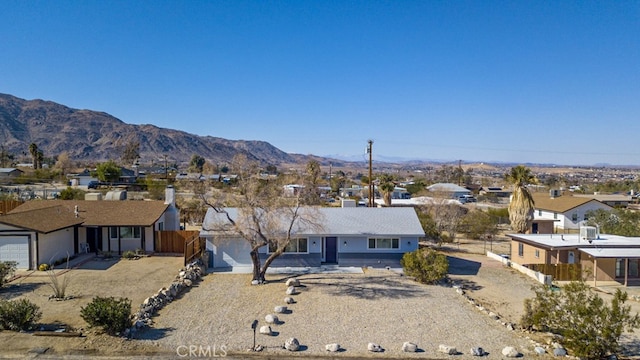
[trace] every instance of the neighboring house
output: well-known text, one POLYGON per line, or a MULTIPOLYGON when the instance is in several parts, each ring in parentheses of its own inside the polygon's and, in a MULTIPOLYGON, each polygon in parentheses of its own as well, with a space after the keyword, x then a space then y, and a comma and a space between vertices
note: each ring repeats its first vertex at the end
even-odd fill
POLYGON ((88 169, 84 169, 81 173, 75 174, 68 174, 67 177, 70 181, 72 185, 83 186, 88 186, 90 182, 98 182, 98 181, 97 177, 91 175, 91 173, 88 169))
POLYGON ((357 185, 352 185, 352 187, 344 188, 340 188, 340 196, 344 198, 355 197, 365 197, 365 190, 369 190, 367 188, 357 185))
POLYGON ((619 208, 625 208, 634 201, 632 195, 618 194, 575 194, 574 192, 573 197, 579 197, 584 198, 593 199, 612 207, 619 208))
MULTIPOLYGON (((359 207, 341 208, 323 208, 308 210, 317 212, 314 216, 320 223, 322 230, 301 230, 293 235, 293 240, 286 252, 274 260, 272 267, 317 267, 325 264, 346 267, 354 266, 399 267, 399 262, 404 253, 418 249, 418 241, 425 235, 414 208, 363 208, 359 207)), ((208 209, 200 236, 206 238, 206 247, 210 254, 210 266, 218 269, 252 267, 249 242, 241 237, 227 234, 210 229, 220 229, 225 223, 224 215, 208 209)), ((269 255, 269 248, 265 246, 259 249, 260 258, 263 262, 269 255)), ((235 219, 238 215, 237 208, 228 208, 228 213, 235 219)))
POLYGON ((583 222, 588 219, 587 212, 602 209, 610 212, 613 208, 594 199, 571 196, 572 195, 560 195, 552 190, 549 194, 545 193, 532 193, 535 206, 534 215, 534 220, 554 220, 554 230, 578 230, 583 222))
MULTIPOLYGON (((393 191, 392 194, 391 198, 394 199, 410 199, 412 195, 408 192, 406 188, 396 186, 393 191)), ((377 192, 377 188, 376 186, 376 190, 377 192)))
POLYGON ((511 261, 525 266, 535 264, 555 265, 562 264, 580 264, 582 277, 587 281, 593 281, 595 286, 600 281, 615 281, 625 285, 640 284, 640 238, 603 234, 599 234, 596 227, 582 227, 579 234, 509 234, 511 241, 511 261))
POLYGON ((458 200, 462 195, 472 195, 472 192, 470 190, 452 183, 437 183, 427 187, 427 190, 433 193, 438 193, 444 195, 442 196, 458 200))
POLYGON ((288 184, 283 186, 283 195, 287 197, 291 197, 296 196, 302 191, 304 190, 304 185, 294 184, 288 184))
POLYGON ((167 201, 111 201, 65 200, 29 201, 17 207, 6 215, 0 216, 0 261, 16 260, 19 264, 19 268, 34 269, 41 263, 48 263, 83 252, 110 252, 120 254, 125 251, 140 249, 153 253, 155 245, 155 231, 179 229, 179 213, 176 207, 173 188, 168 188, 166 194, 167 201))
POLYGON ((509 189, 505 189, 501 187, 481 187, 479 191, 479 195, 492 196, 506 198, 510 197, 513 191, 509 189))
POLYGON ((20 176, 24 173, 22 170, 15 168, 0 168, 0 178, 6 179, 7 178, 15 178, 20 176))

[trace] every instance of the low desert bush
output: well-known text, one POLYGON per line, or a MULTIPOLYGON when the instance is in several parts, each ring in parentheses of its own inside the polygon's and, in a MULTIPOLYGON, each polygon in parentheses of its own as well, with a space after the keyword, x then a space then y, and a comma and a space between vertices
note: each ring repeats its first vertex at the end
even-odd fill
POLYGON ((401 260, 401 264, 406 275, 414 277, 416 281, 423 283, 430 284, 436 283, 446 277, 448 272, 448 261, 445 255, 438 252, 432 249, 418 249, 416 251, 405 253, 401 260))
POLYGON ((19 299, 17 300, 0 300, 0 329, 17 331, 28 330, 41 318, 42 314, 38 306, 26 299, 19 299))
POLYGON ((130 250, 128 250, 124 252, 123 251, 122 258, 127 259, 134 259, 137 255, 134 251, 130 250))
POLYGON ((50 268, 49 264, 43 263, 39 265, 38 270, 41 271, 46 271, 50 269, 50 268))
POLYGON ((13 261, 8 261, 6 262, 0 262, 0 287, 2 287, 10 277, 14 274, 16 269, 17 263, 13 261))
POLYGON ((81 317, 92 327, 101 327, 107 334, 114 335, 122 334, 125 330, 131 326, 131 300, 126 298, 102 297, 96 297, 86 306, 81 308, 81 317))
POLYGON ((640 318, 638 314, 631 314, 631 307, 623 304, 627 301, 627 293, 617 289, 609 306, 601 297, 596 294, 582 281, 574 281, 557 290, 544 286, 535 289, 535 299, 525 299, 525 313, 521 321, 523 328, 548 331, 562 335, 562 343, 577 357, 587 359, 600 359, 608 355, 616 354, 620 349, 619 339, 625 331, 632 331, 640 326, 640 318))

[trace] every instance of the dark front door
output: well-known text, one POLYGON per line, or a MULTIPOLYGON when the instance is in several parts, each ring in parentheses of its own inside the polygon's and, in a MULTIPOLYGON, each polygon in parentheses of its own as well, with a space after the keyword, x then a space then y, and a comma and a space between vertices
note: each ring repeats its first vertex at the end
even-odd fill
POLYGON ((328 263, 337 263, 337 238, 335 237, 326 237, 325 240, 325 255, 326 253, 325 262, 328 263))
POLYGON ((537 234, 538 232, 538 223, 533 223, 532 226, 532 234, 537 234))

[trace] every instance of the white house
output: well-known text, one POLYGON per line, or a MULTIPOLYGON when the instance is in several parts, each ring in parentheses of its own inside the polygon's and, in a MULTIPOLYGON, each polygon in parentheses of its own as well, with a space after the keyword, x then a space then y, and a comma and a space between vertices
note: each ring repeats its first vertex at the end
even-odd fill
MULTIPOLYGON (((569 230, 578 230, 584 220, 588 219, 588 212, 600 209, 610 211, 614 208, 594 199, 561 194, 552 190, 550 193, 531 193, 535 204, 534 216, 534 220, 554 220, 554 229, 569 230)), ((532 233, 537 233, 536 229, 532 229, 532 233)))
MULTIPOLYGON (((272 267, 314 267, 329 264, 347 267, 352 266, 399 267, 399 261, 405 252, 410 252, 418 249, 418 242, 425 234, 414 209, 405 207, 393 208, 366 208, 358 207, 344 208, 324 207, 322 208, 309 208, 315 215, 321 230, 300 229, 294 232, 294 238, 285 252, 272 263, 272 267)), ((206 248, 210 253, 210 266, 217 269, 251 267, 249 242, 239 236, 215 230, 225 223, 224 214, 208 209, 200 236, 206 238, 206 248)), ((269 247, 260 248, 259 253, 262 261, 269 256, 269 247)), ((238 210, 234 208, 226 209, 231 217, 237 220, 238 210)))
POLYGON ((427 190, 433 193, 440 193, 447 197, 454 199, 458 199, 464 195, 471 195, 472 193, 470 190, 452 183, 437 183, 431 185, 427 187, 427 190))

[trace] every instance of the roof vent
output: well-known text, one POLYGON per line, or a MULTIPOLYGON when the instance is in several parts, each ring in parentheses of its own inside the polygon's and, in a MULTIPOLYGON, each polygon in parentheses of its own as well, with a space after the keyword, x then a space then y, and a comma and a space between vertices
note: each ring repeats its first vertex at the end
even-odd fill
POLYGON ((549 193, 550 197, 553 198, 561 196, 561 191, 558 189, 551 189, 549 193))

